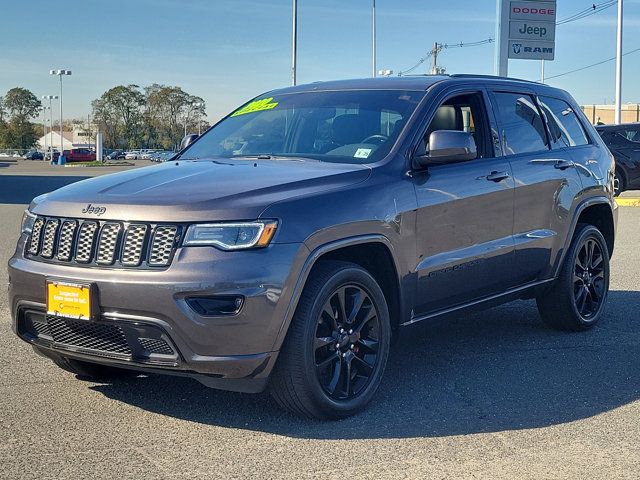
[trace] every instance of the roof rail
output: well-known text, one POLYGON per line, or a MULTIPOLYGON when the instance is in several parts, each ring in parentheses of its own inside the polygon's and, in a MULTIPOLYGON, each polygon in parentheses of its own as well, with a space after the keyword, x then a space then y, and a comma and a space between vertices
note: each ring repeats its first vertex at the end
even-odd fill
POLYGON ((475 78, 498 79, 502 79, 518 81, 522 82, 540 84, 540 82, 512 77, 508 77, 495 75, 481 74, 475 74, 458 73, 454 74, 449 74, 450 77, 455 78, 475 78))

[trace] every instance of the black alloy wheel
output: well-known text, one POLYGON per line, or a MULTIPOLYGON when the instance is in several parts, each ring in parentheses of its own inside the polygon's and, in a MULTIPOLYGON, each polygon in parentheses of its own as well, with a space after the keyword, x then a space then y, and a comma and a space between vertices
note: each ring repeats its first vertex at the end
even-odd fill
POLYGON ((325 303, 318 319, 313 343, 316 371, 319 383, 326 394, 336 400, 348 400, 360 394, 368 385, 379 358, 378 351, 380 331, 378 312, 368 293, 361 285, 349 284, 340 287, 331 294, 325 303))
POLYGON ((604 261, 604 256, 601 245, 593 238, 588 237, 581 245, 578 249, 578 253, 575 258, 574 275, 574 299, 576 308, 579 314, 586 320, 590 319, 599 312, 606 293, 605 286, 606 288, 604 261))

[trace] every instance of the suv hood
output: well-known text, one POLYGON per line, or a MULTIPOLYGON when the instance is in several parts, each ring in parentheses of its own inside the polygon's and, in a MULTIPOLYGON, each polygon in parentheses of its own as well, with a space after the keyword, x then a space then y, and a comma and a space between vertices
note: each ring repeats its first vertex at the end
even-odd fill
POLYGON ((31 212, 44 215, 121 220, 172 222, 228 220, 248 220, 257 218, 264 209, 273 203, 294 197, 310 195, 359 183, 367 178, 371 170, 369 166, 321 162, 302 159, 268 160, 201 159, 171 162, 88 179, 64 187, 34 199, 30 207, 31 212))

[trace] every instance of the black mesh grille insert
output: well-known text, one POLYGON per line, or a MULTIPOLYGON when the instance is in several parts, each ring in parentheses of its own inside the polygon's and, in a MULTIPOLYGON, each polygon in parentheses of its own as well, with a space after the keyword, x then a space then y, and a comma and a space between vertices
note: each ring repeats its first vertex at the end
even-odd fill
POLYGON ((55 342, 71 346, 113 353, 128 355, 132 353, 123 331, 121 327, 104 323, 99 323, 66 319, 53 316, 47 316, 47 321, 51 336, 55 342))
POLYGON ((171 348, 165 341, 160 339, 144 338, 139 338, 138 341, 146 351, 150 354, 157 354, 170 355, 175 354, 171 348))

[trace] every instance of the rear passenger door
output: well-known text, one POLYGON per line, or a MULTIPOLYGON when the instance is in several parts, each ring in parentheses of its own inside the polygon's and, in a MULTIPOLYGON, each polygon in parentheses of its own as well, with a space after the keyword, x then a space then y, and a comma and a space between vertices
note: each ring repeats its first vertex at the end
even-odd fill
POLYGON ((537 99, 531 91, 493 91, 491 97, 498 125, 501 144, 506 157, 511 165, 515 183, 514 212, 514 228, 515 258, 514 271, 518 285, 524 285, 549 278, 553 273, 571 222, 569 218, 574 200, 583 187, 569 152, 556 142, 551 142, 537 99))
POLYGON ((513 180, 508 160, 496 155, 491 129, 491 112, 486 108, 487 102, 486 93, 482 90, 451 92, 440 101, 435 112, 427 113, 420 138, 427 150, 430 132, 441 130, 460 130, 472 133, 478 149, 478 158, 462 162, 434 165, 412 174, 417 200, 416 246, 419 257, 416 269, 418 298, 414 310, 415 317, 424 316, 502 292, 513 285, 512 270, 514 259, 514 248, 512 235, 513 221, 513 180))

